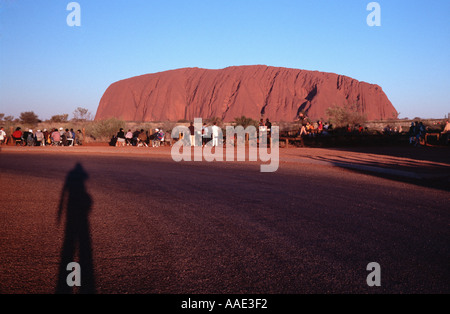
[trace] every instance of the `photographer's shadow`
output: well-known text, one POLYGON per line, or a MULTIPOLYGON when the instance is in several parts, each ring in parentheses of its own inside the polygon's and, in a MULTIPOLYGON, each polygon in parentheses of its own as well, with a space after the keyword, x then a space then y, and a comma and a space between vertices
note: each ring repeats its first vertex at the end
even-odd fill
POLYGON ((80 293, 88 294, 92 294, 96 292, 95 284, 93 258, 89 221, 89 216, 93 203, 92 199, 85 187, 85 182, 89 176, 79 162, 68 174, 62 192, 57 217, 58 224, 60 223, 65 211, 66 219, 65 234, 61 254, 56 292, 65 294, 74 293, 74 289, 67 284, 67 276, 71 273, 67 269, 68 264, 76 261, 78 255, 81 274, 81 287, 78 288, 80 293))

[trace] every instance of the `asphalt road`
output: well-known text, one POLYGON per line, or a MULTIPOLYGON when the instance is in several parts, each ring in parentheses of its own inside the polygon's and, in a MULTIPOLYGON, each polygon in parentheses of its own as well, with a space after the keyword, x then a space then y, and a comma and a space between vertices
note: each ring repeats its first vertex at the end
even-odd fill
POLYGON ((228 294, 233 293, 265 294, 344 293, 449 293, 450 229, 449 192, 318 164, 303 164, 283 162, 276 173, 261 173, 256 163, 186 163, 177 163, 163 156, 105 156, 94 154, 8 153, 2 152, 0 156, 0 293, 45 293, 64 292, 61 284, 70 272, 65 269, 68 261, 80 261, 83 292, 110 293, 228 294), (368 287, 366 280, 370 272, 366 268, 370 262, 377 262, 381 268, 381 287, 368 287))

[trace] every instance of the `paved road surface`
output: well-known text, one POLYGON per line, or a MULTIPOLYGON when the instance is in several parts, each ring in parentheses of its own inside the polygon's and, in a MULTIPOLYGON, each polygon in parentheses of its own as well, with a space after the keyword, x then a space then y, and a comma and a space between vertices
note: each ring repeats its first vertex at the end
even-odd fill
POLYGON ((257 163, 176 163, 166 156, 142 156, 130 154, 103 155, 88 153, 81 154, 0 152, 0 185, 2 189, 0 207, 0 293, 52 293, 59 290, 58 281, 65 280, 70 271, 64 269, 68 260, 81 262, 82 282, 86 292, 109 293, 256 293, 449 293, 450 229, 450 192, 315 163, 282 162, 277 173, 260 173, 257 163), (381 287, 369 287, 365 281, 369 273, 366 268, 371 261, 381 265, 381 287))

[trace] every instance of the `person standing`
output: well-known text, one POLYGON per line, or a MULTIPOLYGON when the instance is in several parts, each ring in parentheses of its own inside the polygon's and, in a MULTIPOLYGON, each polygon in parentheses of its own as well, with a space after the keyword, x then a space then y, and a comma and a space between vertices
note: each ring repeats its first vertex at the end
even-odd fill
POLYGON ((204 123, 202 127, 202 146, 204 147, 208 141, 209 138, 211 137, 209 133, 209 129, 206 123, 204 123))
POLYGON ((265 124, 263 119, 260 119, 259 126, 259 132, 261 133, 266 131, 267 129, 266 125, 265 124))
POLYGON ((219 138, 221 129, 218 127, 216 122, 214 122, 211 130, 212 132, 213 142, 213 146, 218 146, 219 144, 219 138))
POLYGON ((268 133, 269 136, 271 131, 272 125, 272 124, 267 117, 265 124, 266 128, 266 130, 268 133))
POLYGON ((267 117, 265 124, 266 129, 267 133, 267 142, 270 148, 271 146, 272 148, 271 136, 271 132, 272 124, 267 117))
POLYGON ((190 135, 190 140, 191 146, 195 146, 195 128, 193 124, 193 122, 191 122, 189 127, 190 135))

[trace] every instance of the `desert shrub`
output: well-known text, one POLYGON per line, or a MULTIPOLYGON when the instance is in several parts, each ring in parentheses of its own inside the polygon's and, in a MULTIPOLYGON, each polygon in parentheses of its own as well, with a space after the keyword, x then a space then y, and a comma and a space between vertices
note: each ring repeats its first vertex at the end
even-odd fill
POLYGON ((168 121, 164 121, 161 126, 160 128, 163 128, 166 132, 173 131, 171 130, 177 126, 177 124, 176 123, 168 121))
POLYGON ((300 122, 294 122, 280 121, 279 123, 278 121, 279 131, 281 132, 285 132, 294 130, 298 130, 300 127, 300 122))
POLYGON ((244 116, 242 116, 234 119, 234 123, 238 126, 243 126, 241 127, 246 128, 249 126, 253 126, 257 128, 259 124, 259 122, 258 121, 251 118, 248 118, 244 116))
POLYGON ((63 114, 59 115, 55 115, 51 117, 50 122, 59 123, 64 123, 68 121, 69 114, 68 116, 68 114, 63 114))
POLYGON ((359 112, 357 105, 341 106, 333 105, 326 110, 326 113, 330 122, 334 127, 339 128, 344 127, 348 125, 357 125, 362 124, 367 121, 366 115, 359 112))
POLYGON ((126 122, 122 120, 115 118, 109 118, 111 119, 96 121, 89 123, 86 127, 86 135, 92 137, 98 141, 108 141, 112 135, 116 135, 120 128, 126 128, 126 122))
POLYGON ((35 125, 40 122, 40 121, 38 117, 33 111, 28 111, 30 112, 23 112, 21 113, 19 118, 22 123, 30 125, 35 125))

